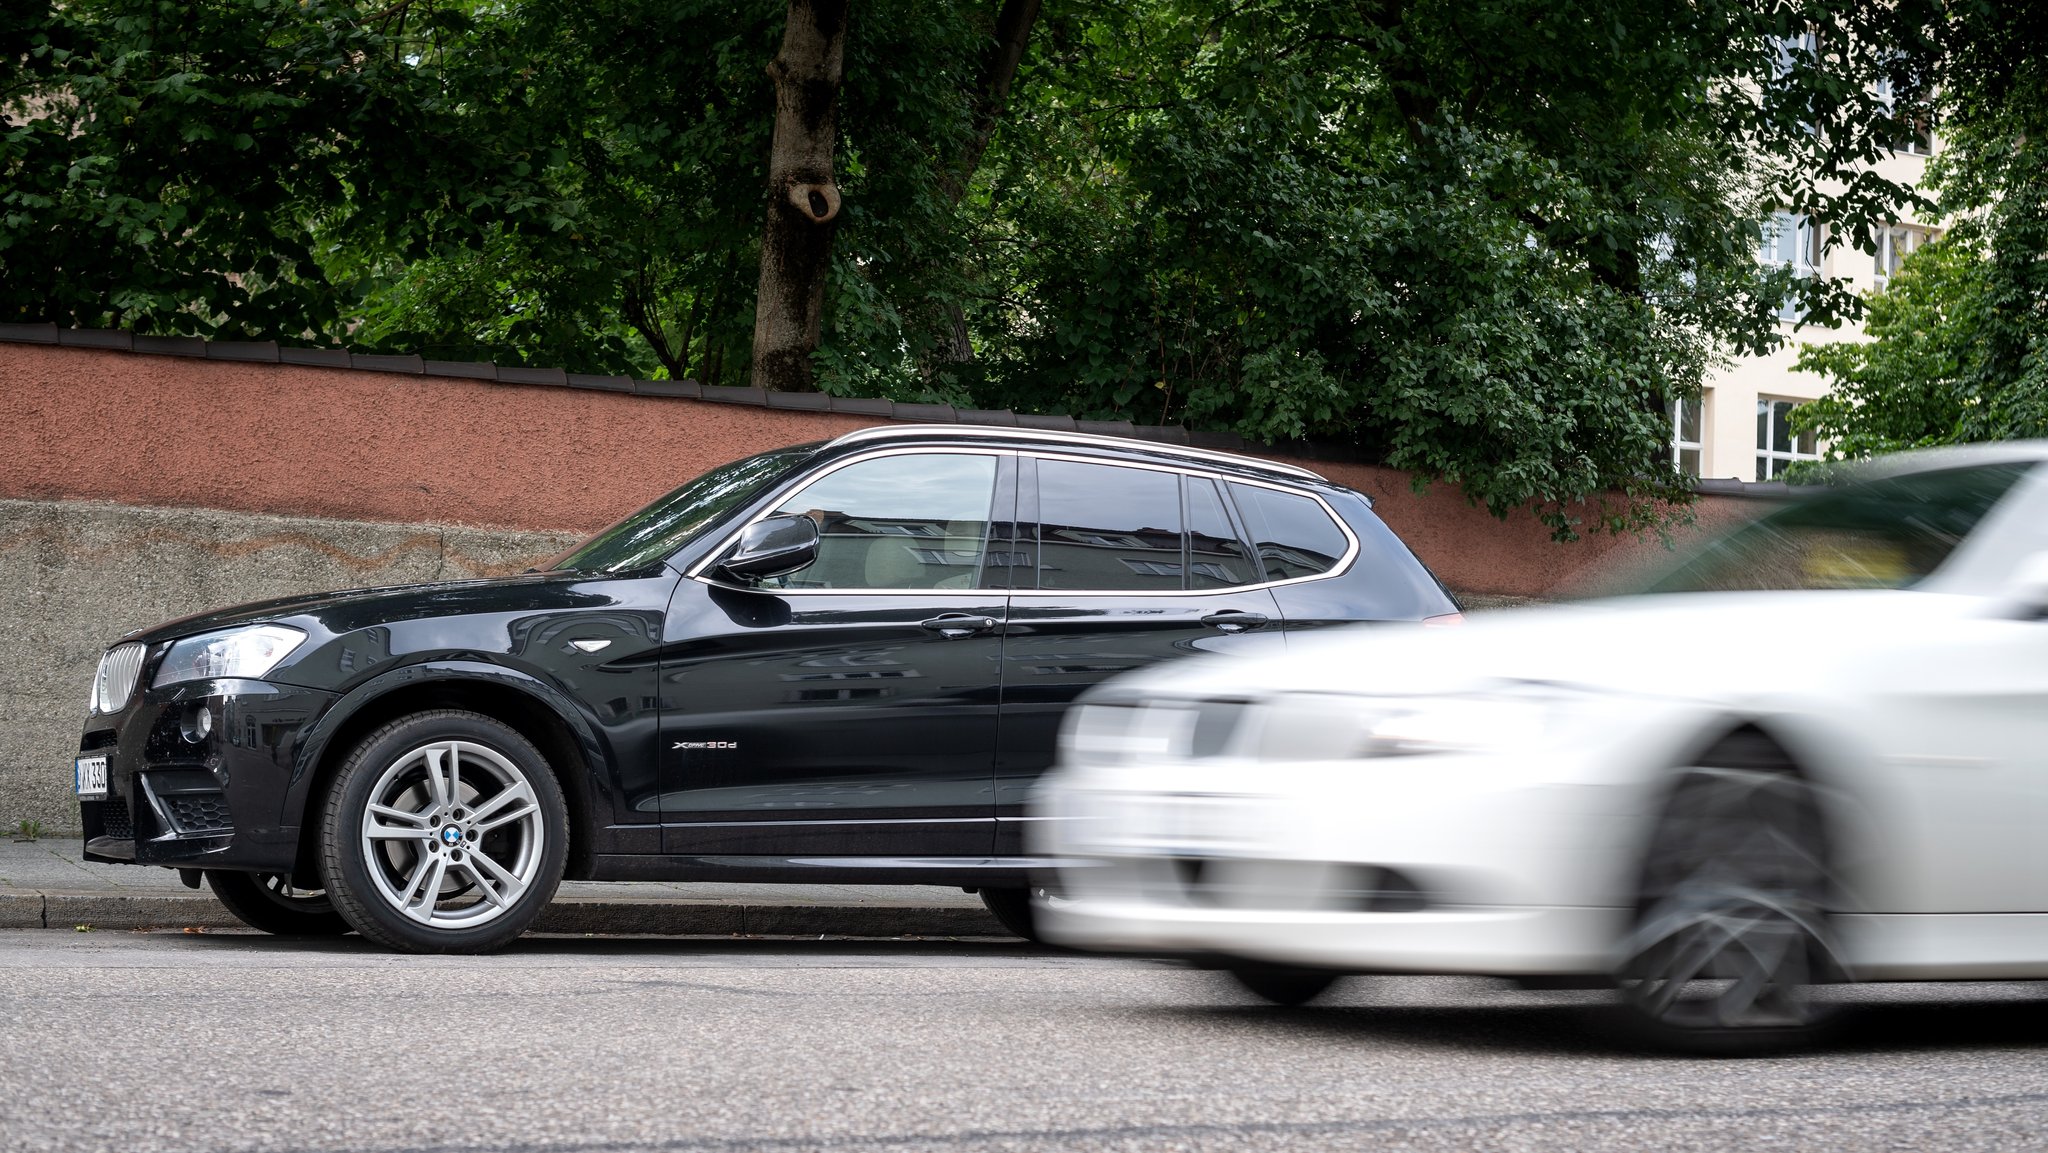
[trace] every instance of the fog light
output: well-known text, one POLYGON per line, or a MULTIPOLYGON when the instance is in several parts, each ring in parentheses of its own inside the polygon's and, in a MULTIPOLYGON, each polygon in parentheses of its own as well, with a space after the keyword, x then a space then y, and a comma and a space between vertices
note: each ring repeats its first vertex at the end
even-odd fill
POLYGON ((212 713, 204 704, 190 706, 185 712, 181 722, 181 733, 186 741, 196 744, 202 742, 211 732, 213 725, 212 713))

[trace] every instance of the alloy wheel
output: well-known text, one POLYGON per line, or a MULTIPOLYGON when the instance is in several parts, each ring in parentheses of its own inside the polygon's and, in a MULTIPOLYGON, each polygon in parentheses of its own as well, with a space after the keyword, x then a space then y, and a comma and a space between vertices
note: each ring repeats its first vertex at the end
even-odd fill
POLYGON ((519 903, 542 872, 547 834, 542 808, 525 773, 508 758, 483 744, 449 738, 413 748, 391 762, 373 784, 359 824, 362 855, 377 894, 393 909, 420 925, 438 929, 467 929, 491 922, 519 903))
POLYGON ((1674 790, 1645 864, 1644 899, 1616 973, 1624 1001, 1661 1041, 1686 1048, 1729 1050, 1801 1040, 1828 1015, 1828 1006, 1811 997, 1812 987, 1840 972, 1826 906, 1832 890, 1817 802, 1811 784, 1791 773, 1747 767, 1699 767, 1687 771, 1674 790))

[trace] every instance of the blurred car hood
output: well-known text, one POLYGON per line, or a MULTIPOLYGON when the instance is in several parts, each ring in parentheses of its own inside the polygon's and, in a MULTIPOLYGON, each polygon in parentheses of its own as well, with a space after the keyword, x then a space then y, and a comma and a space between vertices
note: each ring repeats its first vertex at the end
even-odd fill
POLYGON ((1305 692, 1405 695, 1464 691, 1503 681, 1529 681, 1636 694, 1703 696, 1792 690, 1853 680, 1871 661, 1894 660, 1934 640, 1966 644, 1971 622, 1992 625, 1994 601, 1983 597, 1891 590, 1663 594, 1474 614, 1461 626, 1378 625, 1350 626, 1290 637, 1287 649, 1257 656, 1201 658, 1158 667, 1105 685, 1100 697, 1246 695, 1305 692))

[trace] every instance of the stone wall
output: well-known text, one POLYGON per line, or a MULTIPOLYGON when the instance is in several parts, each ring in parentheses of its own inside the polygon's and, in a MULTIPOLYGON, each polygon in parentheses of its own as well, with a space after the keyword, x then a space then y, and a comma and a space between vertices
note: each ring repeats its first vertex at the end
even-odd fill
POLYGON ((574 543, 576 534, 397 524, 209 510, 142 508, 97 502, 0 500, 0 706, 8 723, 0 728, 0 835, 11 833, 20 820, 34 820, 53 832, 77 829, 71 770, 91 678, 104 645, 124 632, 197 611, 248 601, 306 592, 518 572, 574 543))
MULTIPOLYGON (((739 403, 488 381, 456 376, 221 360, 0 341, 0 498, 95 499, 142 506, 193 507, 393 522, 454 523, 522 530, 594 531, 714 465, 763 450, 832 436, 889 420, 883 416, 774 407, 777 398, 754 393, 739 403)), ((1530 513, 1497 521, 1449 485, 1417 493, 1399 470, 1330 461, 1295 461, 1375 497, 1380 515, 1460 595, 1507 601, 1563 595, 1663 560, 1666 549, 1659 538, 1593 535, 1560 545, 1530 513)), ((1695 509, 1701 528, 1750 515, 1757 501, 1704 495, 1695 509)), ((950 408, 862 403, 965 420, 950 408)))

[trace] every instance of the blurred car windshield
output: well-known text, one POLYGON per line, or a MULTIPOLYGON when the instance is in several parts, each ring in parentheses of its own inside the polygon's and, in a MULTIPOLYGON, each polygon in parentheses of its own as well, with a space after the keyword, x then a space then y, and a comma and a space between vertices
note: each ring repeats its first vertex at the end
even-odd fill
POLYGON ((1653 592, 1907 588, 1931 575, 2033 464, 2007 462, 1916 473, 1824 489, 1771 512, 1710 543, 1643 590, 1653 592))
POLYGON ((547 570, 614 573, 628 571, 661 561, 817 451, 819 442, 765 452, 714 468, 593 536, 541 567, 547 570))

